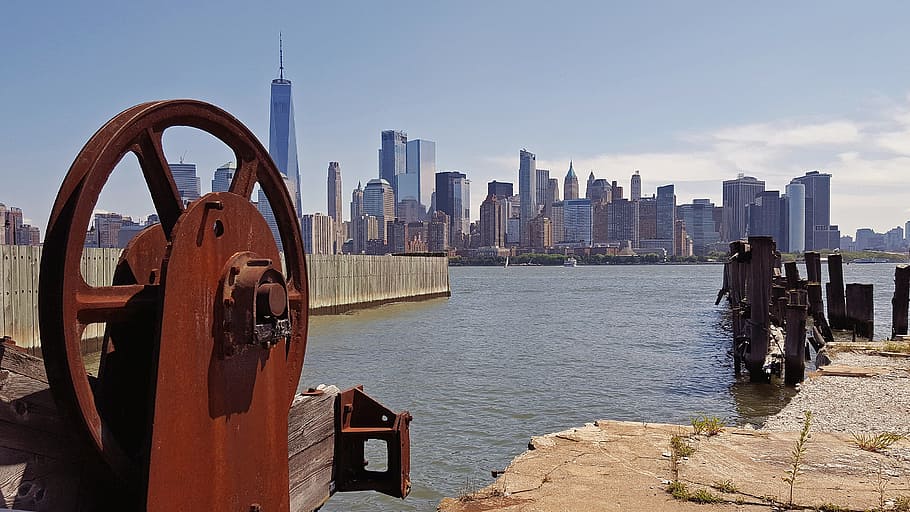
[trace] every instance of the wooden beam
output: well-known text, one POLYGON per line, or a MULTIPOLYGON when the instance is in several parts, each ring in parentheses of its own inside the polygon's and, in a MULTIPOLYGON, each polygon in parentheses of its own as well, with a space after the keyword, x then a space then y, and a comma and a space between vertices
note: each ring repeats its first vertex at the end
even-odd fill
MULTIPOLYGON (((73 436, 72 428, 59 417, 48 387, 43 361, 8 343, 0 343, 0 508, 13 508, 26 511, 51 510, 57 511, 106 509, 112 506, 109 492, 92 490, 110 487, 112 480, 108 475, 98 476, 104 469, 86 470, 86 460, 94 459, 94 454, 73 436)), ((296 395, 288 417, 289 481, 291 511, 312 512, 322 506, 334 492, 333 473, 338 388, 329 385, 314 395, 296 395)))

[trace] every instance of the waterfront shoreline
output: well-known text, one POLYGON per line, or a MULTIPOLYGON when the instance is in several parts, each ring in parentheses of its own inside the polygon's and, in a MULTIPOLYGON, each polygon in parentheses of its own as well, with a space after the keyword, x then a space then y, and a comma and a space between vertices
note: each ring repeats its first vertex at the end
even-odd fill
MULTIPOLYGON (((772 503, 787 503, 786 485, 782 480, 807 409, 813 412, 803 480, 797 488, 795 503, 815 507, 828 503, 854 510, 865 510, 902 494, 910 494, 910 442, 902 439, 879 454, 861 450, 855 443, 854 435, 910 431, 910 358, 884 356, 839 349, 832 356, 832 365, 858 370, 872 369, 873 376, 856 377, 810 374, 798 393, 759 429, 727 427, 718 437, 691 436, 692 426, 610 421, 598 421, 582 427, 531 438, 528 451, 516 457, 491 485, 442 500, 437 509, 442 512, 550 510, 618 510, 658 512, 666 510, 701 510, 702 505, 674 499, 666 490, 671 477, 668 442, 672 435, 684 435, 696 448, 695 454, 681 463, 679 479, 691 488, 710 491, 724 502, 712 506, 712 510, 768 510, 772 503), (714 489, 711 485, 729 479, 739 490, 730 496, 714 489), (878 492, 874 482, 880 482, 885 491, 878 492)), ((883 347, 883 342, 863 344, 863 349, 883 347)))

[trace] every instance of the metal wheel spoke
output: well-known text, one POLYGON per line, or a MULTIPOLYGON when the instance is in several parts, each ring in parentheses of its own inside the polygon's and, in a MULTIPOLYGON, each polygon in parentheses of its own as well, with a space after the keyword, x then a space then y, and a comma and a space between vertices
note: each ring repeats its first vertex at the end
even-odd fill
POLYGON ((138 150, 135 151, 148 186, 166 238, 170 239, 172 230, 183 210, 183 204, 178 191, 162 148, 162 132, 148 128, 142 132, 137 141, 138 150))
POLYGON ((84 325, 95 323, 128 320, 144 313, 148 313, 150 309, 156 307, 159 289, 158 285, 119 285, 121 286, 86 287, 78 291, 75 296, 77 320, 84 325))
POLYGON ((231 184, 229 191, 240 196, 250 199, 255 185, 258 179, 259 163, 258 159, 254 158, 245 160, 238 157, 238 166, 231 184))

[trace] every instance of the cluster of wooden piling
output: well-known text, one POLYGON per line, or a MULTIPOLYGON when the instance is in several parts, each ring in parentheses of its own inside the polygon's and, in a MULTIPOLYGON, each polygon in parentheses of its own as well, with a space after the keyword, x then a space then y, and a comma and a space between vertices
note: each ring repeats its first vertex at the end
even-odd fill
MULTIPOLYGON (((726 295, 731 308, 732 318, 734 364, 737 372, 746 367, 752 381, 766 381, 773 375, 783 373, 786 384, 794 384, 803 381, 810 343, 817 353, 817 365, 824 361, 824 345, 834 340, 834 331, 852 331, 853 338, 873 339, 874 329, 873 284, 844 283, 842 254, 835 253, 828 256, 829 282, 825 283, 826 310, 822 292, 821 255, 817 252, 805 252, 806 278, 801 280, 796 262, 787 262, 781 274, 781 258, 772 237, 752 237, 730 243, 730 259, 725 265, 723 286, 718 295, 716 304, 726 295)), ((907 335, 910 296, 910 267, 903 265, 896 268, 892 336, 907 335)))

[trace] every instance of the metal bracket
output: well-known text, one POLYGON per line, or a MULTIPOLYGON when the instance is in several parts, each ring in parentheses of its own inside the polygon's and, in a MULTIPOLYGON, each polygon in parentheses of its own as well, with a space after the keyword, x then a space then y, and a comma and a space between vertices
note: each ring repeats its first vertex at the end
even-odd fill
POLYGON ((409 427, 412 417, 409 412, 395 413, 364 393, 362 385, 341 392, 339 398, 340 422, 336 444, 335 477, 338 492, 372 490, 400 498, 406 497, 410 491, 410 454, 409 427), (368 462, 364 457, 364 448, 367 440, 378 440, 386 442, 388 463, 386 471, 371 471, 366 469, 368 462))

